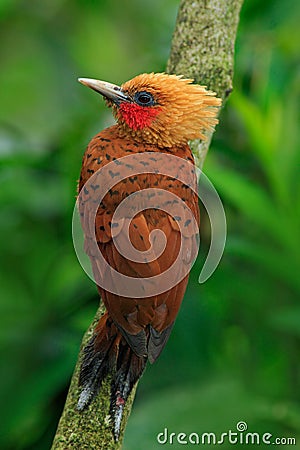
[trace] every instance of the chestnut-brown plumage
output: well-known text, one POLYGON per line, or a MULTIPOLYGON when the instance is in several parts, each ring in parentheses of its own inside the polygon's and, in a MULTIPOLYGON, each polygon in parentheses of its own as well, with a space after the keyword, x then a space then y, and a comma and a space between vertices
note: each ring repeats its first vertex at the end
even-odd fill
MULTIPOLYGON (((102 131, 91 140, 84 156, 79 185, 79 205, 86 242, 86 250, 90 257, 95 278, 100 275, 106 279, 112 276, 110 269, 101 267, 89 244, 91 237, 90 227, 87 223, 91 194, 84 186, 91 176, 110 162, 115 161, 118 172, 122 171, 122 163, 117 160, 130 154, 139 156, 150 151, 154 163, 158 162, 161 153, 174 155, 193 164, 193 157, 188 144, 188 139, 205 138, 205 133, 217 123, 216 115, 220 100, 211 92, 189 80, 173 75, 151 73, 137 76, 120 87, 96 80, 80 79, 81 83, 86 85, 103 95, 117 119, 117 124, 102 131)), ((184 218, 186 207, 190 209, 199 225, 198 197, 192 188, 196 186, 196 175, 192 167, 189 174, 190 183, 183 183, 176 178, 157 173, 138 174, 120 181, 106 194, 97 211, 94 227, 98 247, 111 268, 129 277, 139 278, 142 285, 144 278, 159 275, 171 267, 179 253, 180 245, 189 249, 197 237, 197 230, 191 221, 184 218), (111 227, 113 215, 118 205, 132 193, 150 188, 157 188, 175 194, 183 204, 173 217, 161 209, 151 207, 135 215, 129 223, 129 236, 134 247, 142 253, 151 247, 150 233, 156 229, 162 230, 166 237, 166 247, 158 258, 144 263, 133 261, 118 251, 113 240, 111 227), (179 221, 184 222, 185 227, 180 230, 179 221)), ((148 360, 152 363, 157 359, 167 341, 182 301, 188 280, 188 274, 181 279, 178 271, 178 283, 175 276, 173 287, 162 293, 144 298, 122 297, 122 285, 117 295, 98 286, 99 292, 107 311, 98 323, 93 337, 85 349, 80 376, 82 391, 78 405, 79 409, 85 408, 97 393, 103 380, 108 374, 112 375, 110 412, 115 439, 118 439, 124 405, 134 384, 140 377, 148 360)), ((128 219, 125 212, 118 225, 119 239, 126 238, 124 224, 128 219)), ((191 264, 191 257, 187 255, 182 260, 182 266, 191 264)), ((175 163, 170 157, 170 165, 175 163)))

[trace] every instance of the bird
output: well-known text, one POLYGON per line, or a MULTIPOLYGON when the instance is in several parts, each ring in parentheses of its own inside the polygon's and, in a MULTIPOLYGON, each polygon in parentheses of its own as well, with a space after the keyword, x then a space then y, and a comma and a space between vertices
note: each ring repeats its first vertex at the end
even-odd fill
POLYGON ((206 139, 207 132, 218 123, 217 117, 221 101, 213 92, 183 76, 163 73, 143 73, 122 84, 121 86, 91 78, 78 78, 79 82, 102 95, 108 107, 112 108, 116 123, 97 134, 89 143, 83 158, 78 189, 79 209, 85 240, 85 250, 90 258, 95 279, 104 280, 104 284, 97 282, 100 296, 106 309, 99 321, 90 340, 84 349, 79 378, 80 393, 77 408, 82 411, 91 403, 101 388, 103 380, 110 374, 111 392, 109 413, 115 442, 119 439, 124 408, 130 392, 143 373, 148 360, 151 364, 158 358, 170 335, 186 289, 191 264, 195 254, 191 256, 199 231, 199 208, 196 190, 197 183, 193 155, 188 141, 195 139, 206 139), (112 220, 118 208, 129 196, 146 192, 146 201, 142 201, 144 209, 134 213, 125 208, 116 223, 112 220), (94 222, 89 223, 93 201, 93 195, 99 186, 105 186, 110 175, 117 182, 107 192, 96 209, 94 222), (116 235, 129 246, 128 239, 136 251, 147 256, 142 262, 134 260, 120 251, 114 239, 116 235), (137 290, 128 293, 127 283, 114 283, 113 275, 114 271, 137 281, 137 290), (175 200, 162 200, 162 208, 157 208, 155 202, 150 202, 149 189, 157 189, 150 195, 157 199, 160 191, 176 196, 175 200), (177 257, 176 272, 167 281, 172 284, 160 286, 160 276, 172 266, 177 257), (164 247, 157 253, 153 244, 155 230, 164 234, 164 247), (139 288, 145 289, 145 279, 151 280, 155 278, 155 292, 146 289, 144 297, 137 294, 139 288), (181 161, 189 167, 184 169, 186 182, 177 178, 181 161), (134 165, 135 174, 126 176, 126 168, 130 171, 134 165), (90 184, 96 173, 100 173, 96 184, 90 184), (164 206, 169 202, 174 206, 171 212, 164 206), (188 211, 192 213, 194 220, 186 219, 188 211), (109 169, 104 175, 105 167, 115 167, 116 171, 109 169), (103 257, 102 264, 97 255, 98 250, 103 257), (154 168, 146 172, 151 161, 154 168), (137 172, 138 167, 143 168, 142 173, 137 172), (131 164, 125 162, 130 156, 131 164), (181 201, 177 208, 177 197, 181 201), (111 289, 105 285, 110 281, 111 289), (180 247, 183 253, 179 259, 180 247))

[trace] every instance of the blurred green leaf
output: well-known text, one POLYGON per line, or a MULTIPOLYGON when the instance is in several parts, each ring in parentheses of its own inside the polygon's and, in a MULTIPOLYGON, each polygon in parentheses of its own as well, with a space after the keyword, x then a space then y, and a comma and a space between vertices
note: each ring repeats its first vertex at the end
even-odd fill
POLYGON ((286 211, 280 209, 280 205, 276 205, 275 201, 271 199, 269 195, 257 182, 256 186, 253 181, 248 180, 243 176, 228 169, 225 171, 215 163, 211 170, 208 163, 206 167, 209 176, 220 191, 243 215, 249 221, 249 226, 258 226, 262 232, 267 233, 267 238, 271 238, 283 246, 288 246, 292 253, 295 249, 295 239, 297 239, 297 229, 296 225, 293 221, 293 217, 289 216, 286 211))
POLYGON ((278 310, 272 311, 270 314, 269 321, 271 325, 280 331, 296 336, 299 338, 300 334, 300 309, 299 305, 294 307, 283 307, 278 310))

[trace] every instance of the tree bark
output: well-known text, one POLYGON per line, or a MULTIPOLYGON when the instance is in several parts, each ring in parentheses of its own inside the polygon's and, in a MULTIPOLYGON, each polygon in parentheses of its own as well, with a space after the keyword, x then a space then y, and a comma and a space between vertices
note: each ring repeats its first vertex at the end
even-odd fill
MULTIPOLYGON (((171 50, 166 72, 192 78, 198 83, 206 86, 217 93, 225 101, 232 89, 232 84, 234 57, 234 46, 240 10, 243 0, 182 0, 180 4, 171 50)), ((115 443, 112 434, 108 416, 110 396, 109 387, 109 380, 102 385, 100 393, 86 411, 79 412, 76 407, 80 391, 78 387, 78 377, 82 354, 82 350, 89 340, 100 317, 104 313, 104 308, 101 304, 92 323, 83 338, 78 360, 75 368, 66 402, 52 446, 52 450, 85 449, 97 449, 114 450, 122 448, 125 427, 130 413, 135 393, 134 389, 126 405, 119 442, 115 443)), ((197 166, 201 169, 210 144, 212 133, 207 136, 207 141, 195 141, 191 143, 197 166)))
MULTIPOLYGON (((194 79, 196 83, 206 86, 217 94, 224 102, 231 92, 232 88, 234 61, 234 48, 240 10, 244 0, 182 0, 179 9, 175 31, 172 41, 171 54, 167 66, 167 73, 181 74, 194 79)), ((197 167, 201 169, 203 165, 211 140, 213 133, 209 133, 205 141, 194 140, 191 144, 197 167)))

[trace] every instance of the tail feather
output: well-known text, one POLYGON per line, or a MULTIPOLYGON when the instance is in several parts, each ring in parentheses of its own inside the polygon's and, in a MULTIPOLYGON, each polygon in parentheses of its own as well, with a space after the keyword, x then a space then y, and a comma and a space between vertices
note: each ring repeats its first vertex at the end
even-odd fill
POLYGON ((77 407, 79 410, 83 410, 88 406, 99 391, 103 381, 115 366, 116 362, 116 353, 111 351, 112 348, 117 336, 117 332, 110 327, 108 327, 107 314, 105 314, 100 320, 94 334, 84 349, 84 355, 80 370, 79 381, 79 385, 83 388, 79 399, 77 407))
POLYGON ((114 436, 116 440, 118 440, 124 408, 127 400, 135 384, 141 376, 146 366, 147 358, 138 356, 126 345, 123 352, 120 353, 121 357, 119 357, 120 363, 118 370, 112 380, 111 389, 110 416, 114 418, 114 436))
POLYGON ((143 373, 147 360, 147 356, 138 356, 134 353, 106 313, 100 320, 96 328, 95 333, 84 349, 84 354, 79 377, 79 385, 82 389, 77 406, 78 410, 84 410, 91 403, 98 393, 105 378, 109 375, 111 376, 111 384, 110 415, 115 441, 118 441, 122 420, 125 405, 134 385, 143 373))
POLYGON ((174 322, 168 327, 163 331, 161 332, 156 331, 150 324, 150 331, 148 347, 148 356, 150 363, 153 363, 158 358, 164 347, 169 337, 173 327, 174 323, 174 322))
POLYGON ((84 350, 84 356, 83 361, 81 367, 79 379, 79 385, 83 388, 80 395, 77 406, 78 410, 82 410, 86 408, 97 394, 101 386, 102 381, 108 374, 108 367, 106 361, 105 356, 101 358, 98 352, 94 352, 94 344, 96 336, 94 335, 87 345, 84 350))

